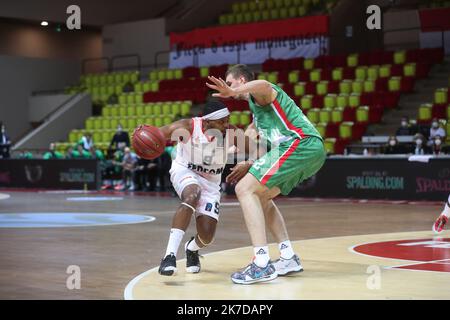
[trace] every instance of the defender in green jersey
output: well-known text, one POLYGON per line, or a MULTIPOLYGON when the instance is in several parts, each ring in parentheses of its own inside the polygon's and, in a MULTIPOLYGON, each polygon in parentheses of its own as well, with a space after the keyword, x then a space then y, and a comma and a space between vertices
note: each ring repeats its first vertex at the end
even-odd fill
POLYGON ((246 131, 256 130, 260 140, 265 141, 270 148, 268 152, 253 162, 249 161, 236 165, 227 179, 228 182, 237 182, 236 193, 242 208, 244 216, 254 249, 254 260, 243 270, 235 273, 230 277, 234 283, 244 284, 272 280, 278 276, 303 270, 300 260, 293 250, 282 215, 272 200, 279 194, 287 195, 300 183, 315 174, 322 166, 326 157, 323 140, 319 133, 291 98, 279 87, 264 80, 254 80, 254 75, 246 65, 235 65, 226 72, 226 81, 212 77, 208 77, 212 84, 206 83, 209 88, 219 91, 212 96, 224 98, 244 99, 248 101, 250 109, 253 114, 253 122, 246 131), (270 230, 279 244, 280 258, 272 263, 270 259, 265 230, 266 221, 270 230))

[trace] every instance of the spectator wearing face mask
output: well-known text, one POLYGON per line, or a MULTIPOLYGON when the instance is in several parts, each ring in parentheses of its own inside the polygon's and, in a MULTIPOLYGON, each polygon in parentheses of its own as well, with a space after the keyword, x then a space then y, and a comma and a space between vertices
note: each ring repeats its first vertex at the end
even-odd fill
POLYGON ((128 132, 124 131, 123 130, 122 126, 119 124, 110 144, 110 149, 119 150, 124 150, 125 147, 129 147, 130 145, 130 141, 129 137, 128 132))
POLYGON ((413 129, 409 124, 409 120, 407 117, 403 117, 401 121, 401 126, 398 128, 396 132, 396 136, 409 136, 414 134, 414 130, 413 129))
POLYGON ((400 145, 396 137, 397 136, 390 136, 388 140, 388 143, 384 150, 384 153, 387 154, 401 154, 405 153, 405 149, 400 145))
POLYGON ((438 121, 435 117, 432 121, 431 127, 430 130, 428 146, 432 147, 434 144, 434 140, 436 136, 439 136, 441 139, 445 137, 446 134, 444 129, 441 127, 440 126, 438 121))
POLYGON ((432 151, 434 155, 444 154, 443 145, 443 141, 441 136, 437 135, 436 135, 432 141, 432 151))
POLYGON ((432 152, 431 148, 427 146, 426 139, 422 134, 419 133, 414 136, 414 140, 413 140, 415 144, 413 148, 412 153, 415 155, 420 155, 431 154, 432 152))

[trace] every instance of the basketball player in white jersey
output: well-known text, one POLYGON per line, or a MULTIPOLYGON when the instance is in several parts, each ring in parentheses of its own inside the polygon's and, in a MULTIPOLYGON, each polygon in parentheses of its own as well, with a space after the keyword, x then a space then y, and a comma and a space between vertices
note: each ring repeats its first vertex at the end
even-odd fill
POLYGON ((205 105, 204 116, 190 119, 183 119, 166 126, 160 128, 165 137, 173 140, 173 135, 178 136, 177 152, 170 171, 170 179, 181 201, 173 219, 168 243, 165 255, 160 264, 159 271, 161 275, 170 276, 176 273, 176 255, 181 242, 193 214, 195 214, 197 232, 196 236, 191 238, 185 245, 186 259, 186 271, 190 273, 198 273, 201 267, 199 257, 198 250, 208 245, 213 241, 219 214, 221 176, 227 161, 228 140, 225 134, 229 126, 229 110, 221 101, 210 101, 205 105), (211 130, 221 135, 210 135, 211 130))
POLYGON ((432 227, 432 230, 436 233, 441 233, 444 229, 444 228, 447 223, 450 216, 450 194, 445 205, 444 204, 444 208, 440 215, 435 222, 432 227))

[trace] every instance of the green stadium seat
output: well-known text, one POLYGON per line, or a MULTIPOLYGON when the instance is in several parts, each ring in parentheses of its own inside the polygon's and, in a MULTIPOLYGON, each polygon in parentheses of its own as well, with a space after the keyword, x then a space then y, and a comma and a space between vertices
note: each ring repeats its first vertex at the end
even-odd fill
POLYGON ((174 75, 175 79, 182 79, 183 77, 182 69, 174 69, 174 75))
POLYGON ((154 119, 156 118, 152 117, 147 117, 146 119, 145 117, 145 122, 143 122, 147 125, 148 125, 152 126, 155 125, 155 121, 154 119))
POLYGON ((345 108, 349 106, 349 95, 345 93, 342 93, 338 95, 336 99, 336 104, 338 108, 345 108))
POLYGON ((257 8, 259 11, 263 11, 263 10, 267 9, 266 4, 266 2, 262 0, 263 1, 257 1, 257 8))
POLYGON ((94 131, 92 135, 92 139, 95 145, 95 143, 99 143, 103 140, 102 139, 101 131, 94 131))
POLYGON ((353 108, 356 108, 360 106, 360 94, 358 93, 352 93, 349 97, 349 106, 353 108))
POLYGON ((350 94, 352 91, 352 81, 350 80, 344 80, 339 83, 339 92, 341 93, 350 94))
POLYGON ((127 115, 128 117, 132 116, 136 116, 136 106, 132 105, 134 106, 127 106, 127 115))
POLYGON ((364 88, 364 80, 358 80, 358 79, 352 82, 352 93, 362 93, 364 88))
POLYGON ((394 52, 394 63, 397 64, 404 64, 406 60, 406 51, 402 50, 400 51, 398 51, 394 52))
POLYGON ((313 123, 318 123, 319 121, 319 119, 320 109, 316 108, 311 108, 307 113, 307 118, 313 123))
POLYGON ((273 0, 266 0, 266 8, 270 10, 271 9, 275 8, 275 4, 273 0))
POLYGON ((140 104, 136 106, 135 115, 141 117, 145 115, 145 106, 142 104, 140 104))
POLYGON ((279 9, 275 8, 270 10, 270 18, 271 20, 275 20, 280 19, 280 14, 279 9))
POLYGON ((288 79, 289 83, 298 83, 299 79, 299 72, 297 71, 291 71, 288 75, 288 79))
POLYGON ((102 119, 99 117, 95 117, 94 120, 94 130, 101 130, 102 128, 102 119))
POLYGON ((322 123, 329 123, 331 120, 331 111, 333 110, 326 108, 322 109, 321 108, 319 115, 319 122, 322 123))
POLYGON ((303 66, 305 70, 312 70, 314 67, 314 59, 306 58, 308 59, 304 59, 303 66))
POLYGON ((166 79, 169 80, 173 80, 174 78, 174 71, 173 69, 170 69, 166 70, 166 79))
POLYGON ((267 10, 263 10, 261 13, 261 20, 264 21, 270 20, 270 11, 266 9, 267 10))
POLYGON ((132 129, 136 128, 137 120, 136 122, 136 117, 128 117, 127 120, 127 128, 132 129))
POLYGON ((162 117, 158 117, 158 116, 154 118, 154 126, 158 127, 162 127, 164 125, 163 123, 163 119, 162 117))
POLYGON ((400 91, 401 78, 399 77, 391 77, 388 81, 388 87, 389 91, 394 92, 400 91))
POLYGON ((244 22, 244 14, 242 13, 236 13, 235 16, 235 22, 236 24, 240 24, 244 22))
POLYGON ((240 3, 236 2, 232 4, 232 12, 235 13, 240 12, 241 10, 240 3))
POLYGON ((278 83, 278 72, 272 72, 268 73, 267 77, 267 81, 268 81, 272 83, 278 83))
POLYGON ((305 89, 306 83, 304 82, 298 82, 294 87, 294 92, 295 96, 301 96, 305 95, 305 89))
POLYGON ((371 67, 367 68, 367 79, 371 80, 375 80, 378 79, 379 75, 379 66, 369 66, 371 67))
POLYGON ((339 137, 342 139, 351 139, 352 135, 352 128, 354 123, 352 122, 343 122, 339 127, 339 137))
POLYGON ((248 9, 249 11, 253 11, 257 10, 257 3, 255 1, 252 1, 248 2, 248 9))
POLYGON ((162 105, 161 103, 157 103, 153 105, 153 114, 154 116, 158 116, 162 115, 162 105))
POLYGON ((418 111, 418 120, 423 121, 430 121, 432 118, 432 104, 428 103, 424 104, 421 104, 418 111))
POLYGON ((368 122, 369 120, 369 107, 367 106, 361 106, 357 108, 356 113, 356 121, 359 122, 368 122))
POLYGON ((326 131, 327 123, 317 123, 316 126, 315 126, 317 130, 322 137, 325 137, 326 135, 326 131))
POLYGON ((240 112, 237 112, 235 111, 230 113, 229 123, 232 125, 237 126, 240 124, 240 112))
POLYGON ((172 113, 171 107, 171 103, 163 103, 162 106, 162 113, 163 115, 167 115, 172 113))
POLYGON ((298 16, 301 17, 305 16, 307 12, 307 7, 305 6, 299 6, 298 9, 298 16))
POLYGON ((358 54, 352 54, 347 56, 347 66, 350 67, 357 67, 358 65, 358 54))
POLYGON ((251 12, 245 12, 244 15, 244 23, 251 23, 253 20, 253 13, 251 12))
POLYGON ((235 24, 235 15, 233 14, 227 14, 226 16, 227 20, 227 24, 235 24))
POLYGON ((227 19, 226 15, 220 15, 219 18, 219 24, 222 25, 226 25, 227 23, 227 19))
POLYGON ((293 5, 293 0, 284 0, 283 3, 283 7, 289 8, 290 7, 293 5))
POLYGON ((333 154, 335 153, 335 149, 334 147, 336 143, 336 138, 326 138, 324 141, 324 147, 328 155, 329 154, 333 154))
POLYGON ((103 143, 107 143, 111 141, 112 139, 110 137, 110 132, 106 130, 102 130, 104 131, 101 131, 101 138, 100 142, 103 143))
POLYGON ((110 125, 112 129, 117 129, 117 128, 119 124, 119 117, 110 117, 110 125))
POLYGON ((182 117, 189 115, 190 113, 192 103, 190 101, 188 102, 182 102, 181 105, 181 116, 184 116, 182 117))
POLYGON ((336 107, 336 103, 337 95, 335 94, 327 94, 324 98, 324 107, 332 109, 336 107))
POLYGON ((328 92, 328 81, 320 81, 316 86, 316 92, 318 95, 322 95, 322 96, 327 94, 328 92))
POLYGON ((123 118, 127 116, 127 113, 128 111, 126 106, 121 106, 117 109, 119 109, 119 113, 118 116, 123 118))
POLYGON ((131 74, 129 72, 125 72, 124 74, 123 72, 123 82, 128 83, 128 82, 132 82, 131 78, 131 74))
POLYGON ((280 19, 285 19, 289 18, 289 16, 288 9, 286 8, 280 8, 279 11, 279 15, 280 19))
POLYGON ((77 130, 72 130, 69 134, 69 142, 73 144, 73 143, 77 143, 78 141, 78 135, 77 130))
POLYGON ((366 92, 375 92, 375 81, 373 80, 365 80, 363 84, 363 91, 366 92))
POLYGON ((298 16, 298 8, 296 7, 289 7, 288 12, 289 19, 290 18, 294 18, 298 16))
POLYGON ((200 70, 200 76, 203 77, 207 77, 209 74, 209 67, 201 67, 200 70))
POLYGON ((261 11, 256 11, 252 12, 252 17, 254 22, 257 22, 262 20, 262 15, 261 11))
POLYGON ((310 81, 315 82, 319 82, 321 79, 321 69, 315 69, 310 72, 310 81))
POLYGON ((443 104, 447 103, 448 99, 448 89, 446 88, 438 88, 434 93, 434 103, 439 104, 443 104))
POLYGON ((109 106, 106 106, 102 108, 102 116, 106 117, 110 117, 111 115, 111 108, 113 107, 109 106))
POLYGON ((152 81, 157 81, 158 79, 158 70, 154 70, 150 72, 149 75, 149 80, 152 81))
POLYGON ((447 119, 450 120, 450 105, 448 105, 447 108, 447 119))
POLYGON ((251 122, 251 113, 248 111, 242 111, 240 115, 240 124, 244 126, 248 126, 251 122))
POLYGON ((331 111, 331 122, 335 123, 339 123, 343 121, 343 109, 341 108, 336 108, 331 111))
POLYGON ((335 81, 339 81, 343 80, 343 68, 339 68, 341 67, 337 68, 336 68, 332 70, 332 80, 335 81))
POLYGON ((416 75, 416 64, 414 63, 407 63, 409 64, 405 64, 403 68, 403 72, 404 76, 415 77, 416 75))
POLYGON ((247 2, 241 2, 240 5, 240 12, 245 12, 249 10, 249 6, 247 2))
POLYGON ((268 73, 266 72, 262 72, 258 74, 257 77, 258 80, 267 80, 267 77, 268 73))
POLYGON ((102 121, 102 129, 108 129, 106 130, 112 129, 111 126, 110 122, 110 118, 108 117, 101 117, 102 121))
POLYGON ((308 110, 312 108, 312 99, 313 99, 312 95, 305 95, 301 97, 300 102, 300 108, 303 110, 308 110))
POLYGON ((365 66, 360 66, 355 69, 355 79, 358 80, 365 80, 367 77, 367 67, 365 66))
POLYGON ((387 65, 382 65, 379 69, 379 74, 380 78, 386 78, 390 77, 391 71, 391 65, 387 65))
POLYGON ((144 115, 148 116, 152 116, 153 114, 153 104, 147 104, 145 105, 144 106, 144 115))
POLYGON ((163 125, 165 126, 171 124, 173 121, 173 116, 171 115, 167 115, 163 117, 163 125))
POLYGON ((92 117, 88 117, 90 118, 86 119, 85 124, 85 128, 88 130, 93 130, 94 128, 94 118, 92 117))
POLYGON ((176 103, 172 103, 171 108, 171 113, 175 116, 177 116, 181 114, 181 104, 178 102, 174 102, 176 103))

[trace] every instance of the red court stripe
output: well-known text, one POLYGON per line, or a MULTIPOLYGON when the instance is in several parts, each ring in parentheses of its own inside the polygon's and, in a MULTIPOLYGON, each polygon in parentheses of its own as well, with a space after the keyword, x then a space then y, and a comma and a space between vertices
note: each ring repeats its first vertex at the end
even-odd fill
POLYGON ((298 145, 300 142, 300 140, 296 139, 295 140, 291 145, 287 151, 282 155, 272 167, 263 177, 261 181, 261 183, 265 185, 270 178, 274 175, 283 164, 290 156, 296 149, 298 145))
POLYGON ((305 135, 302 129, 300 128, 295 127, 288 119, 286 113, 285 113, 277 99, 275 99, 273 103, 278 113, 281 117, 283 119, 281 119, 285 124, 288 129, 292 131, 295 131, 300 137, 302 140, 305 136, 305 135))

